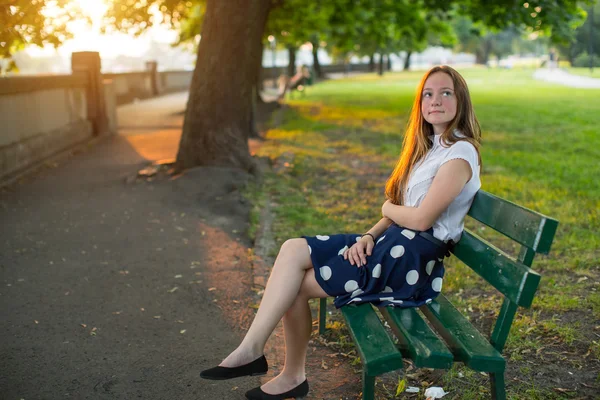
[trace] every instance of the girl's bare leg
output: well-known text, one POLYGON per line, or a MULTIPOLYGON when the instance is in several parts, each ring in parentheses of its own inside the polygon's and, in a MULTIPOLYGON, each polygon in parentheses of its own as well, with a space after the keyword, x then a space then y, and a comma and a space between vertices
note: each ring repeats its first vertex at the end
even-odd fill
POLYGON ((284 314, 294 303, 304 279, 306 271, 312 269, 312 264, 306 240, 302 238, 288 240, 282 246, 274 265, 259 308, 250 328, 242 342, 220 365, 226 367, 236 367, 251 362, 262 355, 267 340, 284 314))
POLYGON ((300 290, 294 301, 283 317, 285 344, 285 363, 283 371, 276 377, 261 387, 263 391, 269 394, 277 394, 287 392, 300 384, 306 379, 305 370, 305 366, 307 350, 312 328, 312 318, 308 302, 312 298, 320 298, 327 297, 327 295, 316 281, 314 274, 314 269, 306 270, 300 290))

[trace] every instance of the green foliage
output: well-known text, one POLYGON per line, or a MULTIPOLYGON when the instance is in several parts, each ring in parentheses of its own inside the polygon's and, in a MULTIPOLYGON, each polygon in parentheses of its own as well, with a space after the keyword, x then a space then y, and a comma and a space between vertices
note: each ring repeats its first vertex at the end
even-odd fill
MULTIPOLYGON (((582 52, 575 58, 573 62, 573 66, 576 67, 588 68, 590 65, 591 58, 589 54, 586 52, 582 52)), ((593 60, 593 67, 600 67, 600 54, 596 55, 595 53, 593 60)))
POLYGON ((193 39, 200 33, 206 7, 207 0, 147 0, 143 1, 135 0, 107 0, 109 7, 104 19, 105 24, 104 31, 115 30, 133 35, 140 35, 147 29, 156 24, 162 24, 180 31, 180 42, 193 39), (152 13, 152 9, 158 9, 162 18, 155 18, 152 13))

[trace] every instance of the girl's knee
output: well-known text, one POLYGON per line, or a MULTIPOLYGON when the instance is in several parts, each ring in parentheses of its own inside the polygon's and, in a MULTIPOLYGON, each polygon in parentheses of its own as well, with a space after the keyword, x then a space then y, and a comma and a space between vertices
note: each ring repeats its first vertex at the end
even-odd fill
POLYGON ((302 238, 292 238, 294 239, 289 239, 285 241, 282 245, 280 249, 280 253, 285 252, 297 252, 306 250, 308 247, 306 239, 302 238))

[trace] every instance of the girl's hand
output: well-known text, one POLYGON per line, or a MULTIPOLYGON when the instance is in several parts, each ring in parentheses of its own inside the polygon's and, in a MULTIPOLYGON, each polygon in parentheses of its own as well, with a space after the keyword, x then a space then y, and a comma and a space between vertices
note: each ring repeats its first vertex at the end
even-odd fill
POLYGON ((344 260, 349 260, 351 265, 355 265, 355 264, 359 267, 361 267, 367 263, 366 257, 372 255, 372 250, 375 244, 373 238, 369 235, 365 235, 357 242, 343 253, 344 260))

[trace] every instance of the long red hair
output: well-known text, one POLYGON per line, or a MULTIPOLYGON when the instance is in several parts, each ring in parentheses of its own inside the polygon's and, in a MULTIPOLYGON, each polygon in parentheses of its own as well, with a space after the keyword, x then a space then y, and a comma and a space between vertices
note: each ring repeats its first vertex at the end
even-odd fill
POLYGON ((453 81, 455 94, 457 101, 457 110, 455 118, 450 122, 441 137, 442 143, 449 146, 460 140, 468 141, 479 151, 481 139, 481 129, 474 112, 468 88, 465 80, 457 71, 446 65, 433 67, 425 74, 419 83, 403 141, 401 154, 392 173, 387 181, 385 190, 386 198, 396 205, 402 205, 404 201, 404 196, 410 175, 414 167, 426 154, 431 148, 433 144, 430 138, 434 134, 433 126, 424 119, 422 113, 422 91, 427 80, 433 73, 442 72, 450 76, 453 81), (461 135, 457 135, 454 131, 459 131, 461 135))

